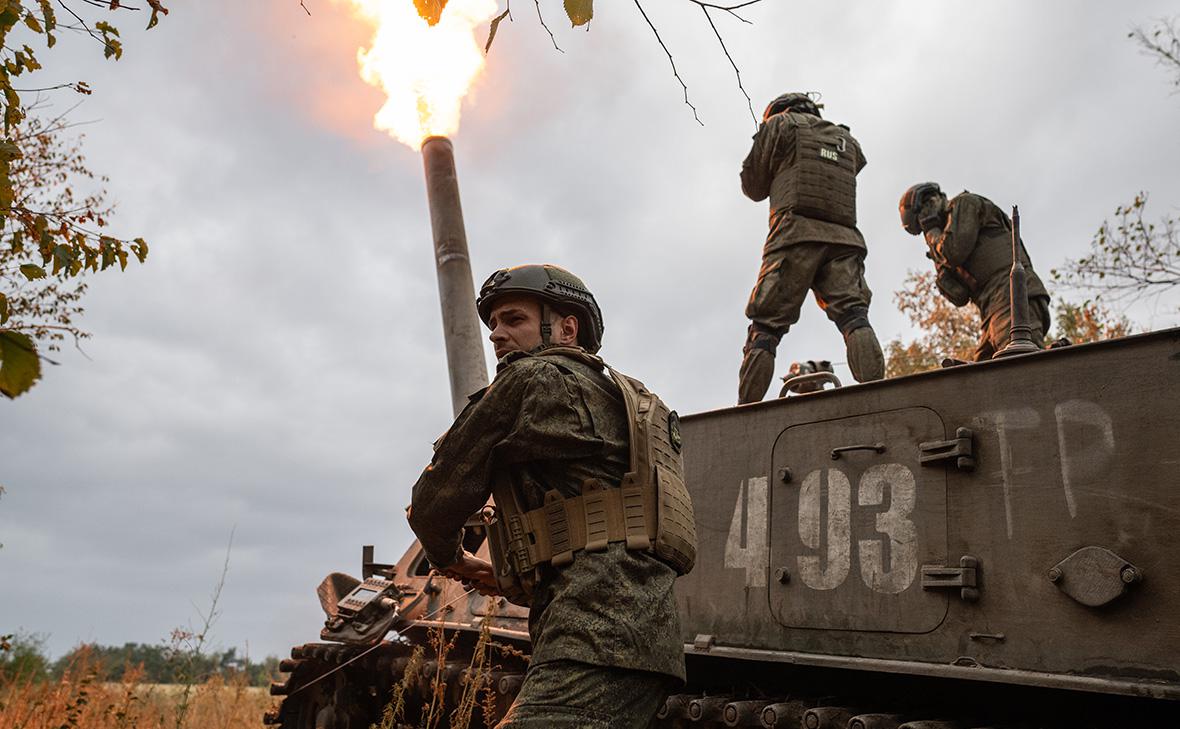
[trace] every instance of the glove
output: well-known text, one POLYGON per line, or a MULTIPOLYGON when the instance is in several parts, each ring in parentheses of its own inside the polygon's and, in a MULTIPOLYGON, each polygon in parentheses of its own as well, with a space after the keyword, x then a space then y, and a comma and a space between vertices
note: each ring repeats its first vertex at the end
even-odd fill
POLYGON ((957 307, 965 306, 970 300, 970 291, 967 285, 949 268, 939 267, 936 274, 936 286, 943 295, 957 307))

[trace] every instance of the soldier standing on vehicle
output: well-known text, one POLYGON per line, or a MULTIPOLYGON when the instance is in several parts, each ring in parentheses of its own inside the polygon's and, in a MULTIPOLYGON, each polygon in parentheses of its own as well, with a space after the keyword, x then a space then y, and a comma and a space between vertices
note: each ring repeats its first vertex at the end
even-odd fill
MULTIPOLYGON (((936 183, 926 182, 912 185, 901 198, 899 208, 903 228, 912 235, 923 234, 928 246, 927 256, 935 263, 936 285, 945 298, 960 307, 972 302, 976 304, 981 318, 981 338, 974 355, 974 361, 989 360, 1009 342, 1011 325, 1010 274, 1012 266, 1012 222, 1008 215, 987 198, 965 191, 949 200, 936 183)), ((1049 295, 1033 268, 1022 239, 1020 245, 1021 261, 1027 273, 1027 287, 1032 340, 1040 347, 1050 324, 1049 295)))
POLYGON ((797 322, 807 291, 812 290, 819 305, 839 329, 845 340, 849 367, 858 383, 884 377, 884 357, 867 315, 872 294, 864 278, 865 240, 856 226, 856 176, 866 163, 862 150, 848 128, 822 119, 818 105, 805 93, 787 93, 770 102, 741 171, 742 191, 755 202, 770 198, 770 230, 763 251, 762 266, 745 311, 750 322, 739 378, 739 404, 761 401, 773 377, 776 349, 783 335, 797 322))
POLYGON ((499 359, 493 384, 475 396, 436 445, 433 459, 414 486, 409 521, 433 567, 488 594, 501 594, 530 608, 531 661, 519 694, 499 726, 505 729, 564 727, 646 728, 669 691, 684 680, 684 657, 672 582, 690 569, 696 554, 691 506, 683 481, 678 418, 640 383, 611 369, 597 356, 604 324, 595 298, 578 277, 553 265, 529 265, 497 271, 483 285, 476 305, 499 359), (462 549, 463 523, 486 504, 494 494, 496 517, 488 535, 492 565, 462 549))

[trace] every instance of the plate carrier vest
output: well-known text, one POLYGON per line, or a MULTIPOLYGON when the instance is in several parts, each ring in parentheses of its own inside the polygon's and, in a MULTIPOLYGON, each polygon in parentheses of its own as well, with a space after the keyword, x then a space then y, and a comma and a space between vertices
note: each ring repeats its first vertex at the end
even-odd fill
POLYGON ((784 178, 774 184, 782 190, 776 202, 779 207, 790 209, 796 215, 830 222, 849 227, 856 227, 856 179, 859 154, 859 145, 847 128, 811 115, 790 113, 796 137, 794 154, 788 167, 777 173, 784 178))
POLYGON ((628 418, 630 468, 617 488, 592 478, 583 484, 581 495, 565 498, 556 489, 546 493, 542 507, 526 511, 510 481, 501 477, 493 486, 495 518, 488 523, 490 554, 501 594, 515 604, 529 606, 540 568, 549 563, 557 568, 572 563, 577 551, 604 551, 610 543, 625 543, 627 549, 651 552, 682 575, 692 570, 696 554, 695 524, 690 496, 685 487, 678 416, 640 382, 609 368, 601 359, 576 348, 552 347, 532 356, 562 355, 607 371, 622 393, 628 418))

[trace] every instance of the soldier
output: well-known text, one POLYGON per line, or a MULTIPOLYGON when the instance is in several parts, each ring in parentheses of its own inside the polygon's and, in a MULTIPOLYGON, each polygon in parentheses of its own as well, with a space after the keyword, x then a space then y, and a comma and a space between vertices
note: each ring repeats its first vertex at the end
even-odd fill
POLYGON ((483 285, 476 305, 499 359, 493 384, 475 396, 436 445, 433 459, 414 486, 409 521, 434 567, 481 590, 530 606, 531 661, 519 694, 499 726, 505 729, 553 727, 647 727, 668 692, 684 680, 684 657, 672 582, 690 569, 695 555, 695 532, 681 464, 677 417, 639 382, 613 371, 597 355, 603 330, 602 315, 593 295, 575 275, 553 265, 529 265, 497 271, 483 285), (491 496, 495 497, 496 518, 489 531, 492 565, 462 549, 462 526, 491 496))
POLYGON ((865 241, 856 226, 856 175, 867 164, 860 147, 847 128, 822 119, 817 104, 805 93, 787 93, 770 102, 741 172, 742 191, 755 202, 770 198, 770 230, 763 251, 762 267, 744 313, 751 321, 739 377, 739 404, 760 401, 773 378, 776 349, 781 338, 797 320, 808 289, 812 290, 819 305, 844 336, 849 367, 859 383, 884 377, 884 358, 878 341, 867 317, 872 294, 864 278, 865 241))
MULTIPOLYGON (((980 341, 974 354, 974 361, 989 360, 1009 342, 1011 325, 1010 274, 1012 263, 1012 223, 1008 215, 987 198, 964 191, 949 201, 936 183, 926 182, 911 186, 900 199, 899 210, 903 228, 912 235, 923 234, 928 246, 927 256, 935 263, 936 285, 945 298, 960 307, 972 302, 976 304, 982 321, 980 341)), ((1033 268, 1022 240, 1020 246, 1021 261, 1026 271, 1031 333, 1032 340, 1040 347, 1050 324, 1049 295, 1033 268)))

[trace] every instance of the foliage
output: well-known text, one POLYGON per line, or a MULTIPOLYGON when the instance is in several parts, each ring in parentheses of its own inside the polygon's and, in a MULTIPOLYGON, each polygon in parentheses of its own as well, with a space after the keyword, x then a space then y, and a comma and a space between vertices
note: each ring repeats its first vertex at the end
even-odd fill
POLYGON ((1180 91, 1180 15, 1169 19, 1165 18, 1157 19, 1152 28, 1135 27, 1127 36, 1134 40, 1146 54, 1154 58, 1158 65, 1162 66, 1173 75, 1171 82, 1176 89, 1180 91))
POLYGON ((202 653, 196 656, 186 655, 171 645, 159 644, 126 643, 121 646, 104 646, 96 644, 81 644, 52 664, 52 675, 59 677, 85 654, 109 681, 121 681, 131 672, 139 671, 146 682, 165 684, 183 684, 186 678, 194 678, 200 683, 216 677, 226 681, 242 681, 251 686, 265 686, 278 677, 278 659, 272 656, 256 663, 247 656, 238 655, 237 649, 232 647, 224 650, 202 653))
POLYGON ((1093 238, 1089 253, 1081 258, 1066 261, 1063 267, 1052 271, 1054 280, 1069 287, 1096 291, 1098 299, 1104 297, 1115 300, 1132 299, 1145 295, 1162 293, 1180 285, 1180 241, 1176 218, 1166 217, 1155 223, 1144 219, 1148 193, 1140 192, 1130 204, 1116 208, 1114 222, 1104 221, 1093 238))
POLYGON ((1081 304, 1075 304, 1065 301, 1059 301, 1056 310, 1057 329, 1053 338, 1064 338, 1073 343, 1085 343, 1126 336, 1132 333, 1131 321, 1125 316, 1116 314, 1096 302, 1085 302, 1081 304))
MULTIPOLYGON (((896 377, 939 368, 944 358, 972 360, 979 335, 980 321, 974 306, 955 307, 937 291, 934 271, 922 272, 908 271, 904 287, 893 295, 899 309, 922 334, 916 339, 904 343, 899 337, 886 345, 887 366, 886 377, 896 377)), ((1059 300, 1056 310, 1057 328, 1051 339, 1066 338, 1076 344, 1126 336, 1132 332, 1131 321, 1096 302, 1073 303, 1059 300)))
POLYGON ((894 300, 899 309, 922 333, 920 337, 907 343, 895 339, 886 345, 887 366, 886 377, 895 377, 938 368, 945 357, 970 360, 978 342, 980 322, 975 307, 956 307, 941 295, 935 284, 934 271, 921 272, 907 271, 903 289, 894 293, 894 300))
MULTIPOLYGON (((13 84, 20 77, 42 69, 36 49, 13 38, 30 33, 43 39, 47 49, 53 49, 62 32, 78 33, 100 43, 104 57, 118 60, 124 51, 118 28, 104 20, 91 23, 81 14, 110 13, 139 10, 123 6, 120 0, 0 0, 0 111, 3 117, 3 138, 0 143, 0 247, 4 252, 0 259, 0 393, 12 398, 28 390, 40 375, 37 342, 56 341, 49 331, 54 327, 78 337, 78 331, 69 329, 85 287, 75 282, 80 276, 117 266, 124 270, 131 255, 143 262, 149 250, 143 239, 124 239, 104 234, 106 209, 101 198, 76 194, 74 184, 92 179, 75 146, 63 141, 61 118, 46 122, 31 120, 28 113, 38 105, 41 92, 68 89, 84 94, 92 93, 84 82, 61 83, 46 89, 20 89, 13 84), (14 282, 27 283, 45 281, 30 290, 14 288, 14 282), (38 306, 50 309, 38 314, 38 306), (36 94, 28 104, 27 94, 36 94)), ((153 28, 167 11, 159 0, 146 0, 151 13, 146 27, 153 28)))
POLYGON ((24 633, 0 636, 0 682, 42 681, 49 677, 51 665, 44 653, 44 636, 24 633))

